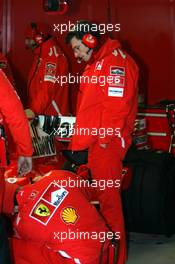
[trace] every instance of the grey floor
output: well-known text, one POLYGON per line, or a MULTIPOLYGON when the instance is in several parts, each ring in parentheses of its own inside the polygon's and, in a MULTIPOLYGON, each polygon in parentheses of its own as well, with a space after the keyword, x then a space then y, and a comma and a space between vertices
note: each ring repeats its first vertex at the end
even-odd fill
POLYGON ((128 241, 129 241, 128 258, 127 264, 175 264, 175 235, 170 238, 168 238, 162 235, 151 235, 135 233, 130 233, 128 241))

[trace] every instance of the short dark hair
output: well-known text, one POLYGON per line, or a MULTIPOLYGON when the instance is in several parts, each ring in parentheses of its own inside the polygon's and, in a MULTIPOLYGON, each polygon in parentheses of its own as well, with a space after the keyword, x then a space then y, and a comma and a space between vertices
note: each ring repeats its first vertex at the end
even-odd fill
POLYGON ((100 35, 100 31, 98 29, 98 25, 96 23, 92 23, 85 20, 80 20, 82 21, 78 21, 72 28, 73 29, 69 31, 65 39, 67 45, 68 44, 69 44, 74 36, 75 37, 78 39, 82 40, 82 39, 84 35, 89 33, 97 38, 97 40, 100 40, 101 36, 100 35))

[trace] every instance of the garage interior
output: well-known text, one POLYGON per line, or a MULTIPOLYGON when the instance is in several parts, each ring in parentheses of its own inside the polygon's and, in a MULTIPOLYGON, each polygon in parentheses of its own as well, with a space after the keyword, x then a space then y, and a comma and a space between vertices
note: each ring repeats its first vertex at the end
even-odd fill
MULTIPOLYGON (((127 233, 128 259, 126 263, 131 264, 175 264, 175 155, 175 76, 174 72, 175 64, 175 0, 103 0, 99 1, 87 0, 50 1, 34 0, 0 0, 0 51, 7 57, 15 82, 15 88, 25 109, 27 108, 27 83, 29 71, 32 63, 32 52, 25 47, 25 37, 26 27, 32 22, 49 24, 50 32, 57 40, 68 60, 69 72, 75 76, 83 71, 85 63, 78 64, 69 45, 64 44, 67 30, 64 26, 63 32, 58 31, 58 25, 64 24, 66 25, 73 24, 82 19, 105 25, 109 24, 118 25, 119 29, 108 32, 111 38, 119 40, 123 48, 135 61, 139 69, 139 78, 138 82, 139 92, 138 100, 139 104, 136 120, 136 128, 133 138, 135 146, 131 155, 123 162, 126 170, 123 175, 130 175, 132 169, 132 179, 128 176, 124 185, 122 196, 124 215, 127 233), (49 9, 49 1, 53 4, 49 9), (54 3, 62 3, 55 7, 54 3), (158 171, 157 177, 152 176, 158 171), (153 173, 149 175, 148 168, 153 173), (67 7, 64 12, 64 3, 67 7)), ((61 121, 62 127, 66 129, 65 121, 72 125, 75 120, 78 89, 78 83, 69 83, 69 119, 61 121)), ((68 156, 63 156, 62 149, 66 144, 63 139, 63 143, 57 142, 61 150, 57 157, 60 168, 68 156)), ((45 131, 47 133, 54 133, 55 126, 45 131)), ((55 151, 51 149, 50 155, 54 160, 55 151)), ((13 156, 13 144, 9 143, 11 152, 13 156)), ((47 122, 38 118, 36 122, 47 122)), ((70 166, 71 160, 64 166, 70 166)), ((33 128, 33 136, 35 137, 35 128, 33 128)), ((36 156, 42 154, 35 152, 36 156)), ((85 152, 85 161, 87 157, 85 152)))

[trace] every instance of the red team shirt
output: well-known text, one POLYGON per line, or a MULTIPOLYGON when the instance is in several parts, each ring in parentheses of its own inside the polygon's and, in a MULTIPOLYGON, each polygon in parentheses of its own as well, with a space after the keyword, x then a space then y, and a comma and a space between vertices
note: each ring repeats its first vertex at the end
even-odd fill
POLYGON ((68 82, 62 85, 58 77, 63 76, 67 76, 68 70, 68 65, 67 60, 63 53, 60 49, 55 39, 51 38, 40 45, 39 47, 34 50, 34 57, 32 66, 29 74, 28 83, 28 106, 35 114, 53 115, 57 114, 52 105, 52 100, 55 100, 62 115, 68 114, 68 82))
POLYGON ((33 263, 31 264, 40 263, 68 263, 72 263, 85 264, 98 263, 101 248, 108 230, 103 219, 96 210, 93 205, 90 204, 84 190, 78 187, 78 183, 79 179, 73 173, 66 171, 52 171, 38 182, 32 185, 25 186, 18 194, 17 198, 19 206, 19 212, 16 218, 14 226, 16 231, 17 238, 13 240, 15 258, 16 264, 33 263), (25 247, 26 244, 29 250, 26 252, 21 251, 21 247, 25 247), (73 187, 69 184, 71 180, 75 183, 73 187), (79 234, 82 232, 87 234, 84 236, 79 234), (32 250, 34 245, 36 245, 34 252, 32 250), (59 262, 60 256, 63 262, 59 262))
MULTIPOLYGON (((26 116, 19 98, 16 92, 7 77, 1 69, 0 71, 0 82, 1 86, 0 91, 0 114, 1 122, 6 125, 7 125, 11 133, 16 144, 16 147, 18 156, 32 156, 32 152, 33 152, 30 134, 28 123, 26 116)), ((2 207, 2 203, 4 188, 4 168, 1 168, 0 181, 1 190, 0 195, 0 211, 2 207)), ((11 201, 11 203, 10 207, 13 207, 13 201, 11 201)), ((8 199, 8 194, 7 197, 8 199)))

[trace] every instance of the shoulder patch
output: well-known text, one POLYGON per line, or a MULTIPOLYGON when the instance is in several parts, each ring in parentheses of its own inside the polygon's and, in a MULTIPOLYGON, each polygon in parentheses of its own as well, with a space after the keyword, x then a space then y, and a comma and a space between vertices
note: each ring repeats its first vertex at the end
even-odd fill
POLYGON ((118 50, 120 54, 123 59, 126 59, 126 54, 120 49, 118 49, 118 50))
POLYGON ((53 46, 52 48, 51 46, 48 54, 50 57, 53 56, 58 57, 59 55, 57 51, 56 46, 53 46))
POLYGON ((112 53, 116 58, 118 54, 118 51, 115 49, 112 53))

